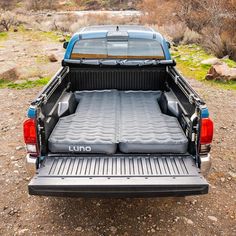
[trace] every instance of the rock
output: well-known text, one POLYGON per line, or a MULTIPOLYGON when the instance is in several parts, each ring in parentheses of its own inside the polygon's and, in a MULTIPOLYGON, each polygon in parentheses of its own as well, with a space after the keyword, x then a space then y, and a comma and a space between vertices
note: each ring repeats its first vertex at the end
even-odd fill
POLYGON ((210 58, 202 61, 201 64, 204 65, 214 65, 218 63, 222 64, 220 60, 221 59, 219 59, 215 57, 214 58, 210 58))
POLYGON ((22 84, 23 84, 27 82, 26 80, 17 80, 13 83, 15 84, 19 84, 17 85, 22 84))
POLYGON ((52 54, 48 56, 49 61, 52 62, 57 62, 58 61, 57 57, 53 54, 52 54))
POLYGON ((18 32, 18 29, 16 28, 15 27, 13 31, 15 32, 18 32))
POLYGON ((16 150, 20 150, 24 149, 24 146, 18 146, 17 145, 16 150))
POLYGON ((19 74, 18 69, 15 67, 13 67, 4 71, 0 72, 0 79, 6 80, 9 81, 14 81, 18 79, 20 75, 19 74))
POLYGON ((184 61, 188 61, 188 58, 184 57, 183 57, 178 60, 184 61))
POLYGON ((223 126, 221 126, 220 129, 227 130, 227 127, 223 126))
POLYGON ((184 221, 188 224, 193 225, 194 224, 193 221, 185 217, 184 216, 184 221))
POLYGON ((221 64, 216 64, 211 67, 206 77, 206 80, 211 80, 226 81, 233 80, 231 81, 236 81, 236 68, 231 68, 225 63, 221 64))
POLYGON ((18 231, 16 235, 20 236, 23 235, 27 235, 25 234, 29 233, 29 229, 25 229, 27 228, 23 229, 22 229, 18 231))
POLYGON ((33 77, 26 80, 29 80, 27 81, 34 82, 40 79, 39 77, 33 77))
POLYGON ((209 219, 212 221, 217 222, 219 220, 214 216, 208 216, 208 220, 209 219))
POLYGON ((130 1, 127 3, 128 7, 132 7, 133 6, 133 2, 130 1))
POLYGON ((230 170, 229 174, 232 178, 236 178, 236 173, 231 171, 230 170))
POLYGON ((81 232, 82 231, 82 227, 80 226, 76 228, 75 231, 81 232))
POLYGON ((117 231, 117 228, 115 226, 111 226, 110 229, 110 230, 114 235, 117 231))
POLYGON ((60 41, 61 43, 66 41, 67 40, 63 37, 59 39, 59 43, 60 41))
POLYGON ((223 178, 220 178, 221 182, 224 183, 225 182, 225 178, 221 177, 223 178))
POLYGON ((63 217, 65 214, 65 212, 62 212, 59 216, 59 217, 63 217))
POLYGON ((190 204, 194 205, 198 202, 197 201, 196 199, 190 202, 192 203, 190 204))
POLYGON ((229 55, 227 55, 222 58, 223 59, 229 59, 229 55))

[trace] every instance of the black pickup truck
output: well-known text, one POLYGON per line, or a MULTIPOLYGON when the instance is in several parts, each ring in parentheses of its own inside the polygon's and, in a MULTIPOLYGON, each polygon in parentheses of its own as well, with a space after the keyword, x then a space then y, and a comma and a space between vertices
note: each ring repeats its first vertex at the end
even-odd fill
POLYGON ((169 51, 170 45, 162 35, 148 27, 123 25, 124 26, 93 26, 85 28, 71 38, 70 42, 63 43, 66 51, 61 68, 31 104, 28 111, 28 118, 24 123, 24 139, 26 144, 28 165, 35 167, 35 174, 28 186, 29 194, 36 195, 95 197, 144 197, 167 196, 182 196, 204 194, 208 193, 208 184, 203 176, 207 175, 211 164, 210 151, 213 134, 213 123, 209 117, 208 109, 205 103, 176 69, 169 51))

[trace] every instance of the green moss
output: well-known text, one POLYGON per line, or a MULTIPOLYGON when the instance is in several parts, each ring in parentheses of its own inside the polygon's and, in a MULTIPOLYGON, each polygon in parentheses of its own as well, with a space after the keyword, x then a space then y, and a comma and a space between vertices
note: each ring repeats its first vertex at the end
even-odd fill
POLYGON ((44 37, 45 39, 49 39, 53 41, 57 41, 58 43, 58 40, 62 37, 60 35, 53 31, 49 31, 51 32, 38 32, 40 36, 44 37))
POLYGON ((21 24, 18 28, 18 31, 24 34, 24 36, 31 39, 32 40, 37 40, 44 41, 42 40, 49 41, 58 42, 61 37, 62 37, 62 33, 54 31, 40 31, 28 30, 22 25, 21 24))
MULTIPOLYGON (((217 86, 226 89, 231 89, 236 90, 236 82, 231 81, 231 82, 208 81, 204 80, 211 66, 209 65, 205 65, 201 64, 202 61, 210 58, 214 57, 213 55, 209 54, 203 50, 200 46, 196 45, 180 45, 179 47, 173 50, 172 51, 172 57, 176 60, 178 69, 185 77, 192 78, 202 81, 203 81, 214 86, 217 86)), ((235 67, 236 66, 236 62, 233 61, 229 59, 224 59, 221 61, 224 61, 227 65, 231 67, 235 67)))
POLYGON ((235 67, 236 67, 236 62, 232 60, 228 59, 224 59, 221 61, 224 61, 228 66, 232 68, 235 67))
POLYGON ((48 56, 44 55, 38 55, 35 59, 36 63, 41 64, 45 64, 49 62, 49 60, 48 56))
POLYGON ((68 36, 65 36, 66 41, 69 42, 71 38, 71 37, 67 35, 68 36))
POLYGON ((8 32, 0 32, 0 41, 6 40, 8 37, 8 32))
POLYGON ((0 88, 3 88, 7 87, 8 82, 2 79, 0 79, 0 88))
POLYGON ((0 79, 0 88, 6 88, 21 89, 25 89, 29 88, 40 87, 46 85, 48 83, 49 79, 48 77, 44 77, 46 78, 42 78, 36 81, 28 81, 24 83, 20 84, 16 84, 12 82, 7 81, 0 79))

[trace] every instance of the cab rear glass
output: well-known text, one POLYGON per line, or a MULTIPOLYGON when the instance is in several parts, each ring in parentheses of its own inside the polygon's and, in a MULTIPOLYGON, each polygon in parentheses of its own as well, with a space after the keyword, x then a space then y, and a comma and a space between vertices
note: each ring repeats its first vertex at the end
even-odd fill
POLYGON ((110 59, 114 58, 121 59, 165 59, 164 51, 161 45, 158 41, 154 40, 146 39, 139 39, 107 40, 107 38, 100 38, 96 39, 83 39, 76 42, 72 51, 71 55, 71 59, 110 59))

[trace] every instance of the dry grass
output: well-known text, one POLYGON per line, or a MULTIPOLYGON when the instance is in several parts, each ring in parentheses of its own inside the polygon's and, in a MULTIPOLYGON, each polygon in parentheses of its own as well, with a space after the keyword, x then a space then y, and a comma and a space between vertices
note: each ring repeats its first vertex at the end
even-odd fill
POLYGON ((139 18, 135 17, 122 17, 109 16, 106 14, 89 14, 83 17, 80 17, 74 14, 57 15, 55 14, 49 17, 45 15, 32 15, 30 16, 23 13, 17 15, 17 19, 20 25, 22 25, 26 28, 31 28, 35 30, 48 31, 59 31, 65 33, 72 33, 77 32, 80 28, 91 25, 97 25, 118 24, 139 24, 139 18))
POLYGON ((199 43, 204 47, 217 56, 222 57, 227 55, 232 59, 236 60, 236 37, 235 33, 236 27, 236 0, 211 0, 207 1, 203 0, 143 0, 140 6, 144 13, 141 22, 145 24, 157 24, 161 30, 171 37, 176 44, 183 43, 188 44, 195 43, 199 43))

